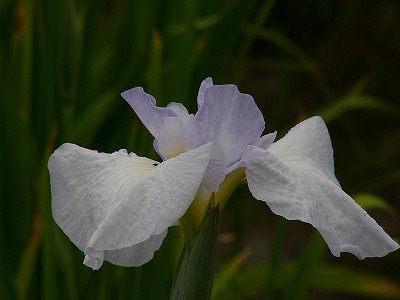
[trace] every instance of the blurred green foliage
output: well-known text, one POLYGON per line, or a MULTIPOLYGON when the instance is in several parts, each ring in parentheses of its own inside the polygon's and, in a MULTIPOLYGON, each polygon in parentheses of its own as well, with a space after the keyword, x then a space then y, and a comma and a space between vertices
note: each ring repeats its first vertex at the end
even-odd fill
MULTIPOLYGON (((156 158, 150 135, 119 94, 130 87, 142 86, 163 106, 172 101, 181 102, 193 113, 197 107, 195 99, 200 82, 208 76, 214 77, 216 83, 236 83, 241 90, 254 96, 266 119, 268 132, 278 129, 280 137, 297 121, 314 114, 322 115, 330 128, 336 156, 337 175, 347 192, 357 193, 358 199, 398 241, 399 234, 400 132, 400 61, 400 3, 396 1, 297 1, 225 0, 117 1, 63 0, 57 1, 1 0, 0 8, 0 299, 167 299, 182 246, 182 239, 178 228, 171 229, 167 239, 152 261, 140 268, 122 268, 105 263, 100 271, 94 272, 82 265, 83 255, 60 230, 52 219, 47 160, 54 149, 64 142, 73 142, 85 147, 110 153, 123 147, 140 155, 156 158)), ((229 232, 233 239, 220 240, 219 265, 215 281, 214 299, 256 299, 266 294, 271 300, 279 296, 289 299, 332 297, 337 299, 350 297, 400 298, 400 251, 383 258, 356 262, 354 257, 332 258, 318 235, 309 236, 308 229, 297 223, 288 224, 251 199, 247 189, 238 189, 222 217, 222 232, 229 232), (260 248, 246 238, 249 234, 260 233, 265 240, 260 248), (302 236, 300 243, 293 244, 297 236, 302 236)))

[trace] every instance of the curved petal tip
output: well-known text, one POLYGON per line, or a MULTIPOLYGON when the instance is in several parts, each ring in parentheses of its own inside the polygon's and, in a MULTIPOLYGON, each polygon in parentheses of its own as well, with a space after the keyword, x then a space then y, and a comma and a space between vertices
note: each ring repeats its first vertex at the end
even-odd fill
POLYGON ((84 261, 83 263, 94 270, 98 270, 102 265, 104 260, 104 252, 102 251, 93 250, 92 248, 88 248, 87 251, 87 253, 85 255, 84 261))

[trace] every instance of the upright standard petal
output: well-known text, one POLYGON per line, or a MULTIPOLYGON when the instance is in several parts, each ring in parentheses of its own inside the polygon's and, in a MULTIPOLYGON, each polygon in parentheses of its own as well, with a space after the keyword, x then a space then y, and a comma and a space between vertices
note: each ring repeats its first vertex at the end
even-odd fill
POLYGON ((159 137, 155 140, 154 147, 163 159, 168 159, 176 156, 181 153, 186 152, 197 147, 201 144, 202 140, 194 115, 187 115, 180 117, 166 117, 160 131, 159 137))
MULTIPOLYGON (((211 142, 215 143, 213 151, 202 185, 209 190, 216 192, 224 178, 241 158, 247 146, 259 140, 265 124, 262 115, 251 96, 239 92, 235 85, 220 85, 214 86, 211 78, 207 78, 201 84, 198 95, 199 110, 195 116, 189 115, 187 111, 181 104, 173 103, 164 108, 160 108, 155 105, 155 99, 144 92, 142 88, 135 88, 121 94, 132 107, 139 117, 155 138, 154 147, 163 159, 171 158, 178 154, 211 142)), ((271 139, 265 138, 259 141, 264 144, 273 143, 271 139)))
POLYGON ((103 259, 123 265, 139 265, 148 261, 159 247, 168 227, 174 225, 187 209, 192 201, 201 182, 210 157, 211 144, 205 145, 159 164, 149 159, 130 154, 123 150, 110 154, 100 153, 70 144, 64 144, 53 153, 49 160, 49 167, 51 184, 53 216, 57 223, 75 244, 86 254, 85 263, 95 269, 101 266, 103 259))
POLYGON ((246 147, 256 141, 260 136, 264 129, 265 124, 263 117, 254 100, 250 95, 240 93, 235 85, 216 85, 206 89, 204 93, 204 102, 200 109, 196 115, 196 119, 204 135, 204 143, 212 141, 216 142, 221 150, 220 158, 223 159, 223 163, 226 168, 237 162, 241 157, 246 147))
POLYGON ((180 116, 187 114, 187 110, 181 104, 175 103, 171 103, 168 107, 164 108, 156 106, 156 102, 155 98, 148 94, 140 87, 136 87, 126 91, 121 94, 121 95, 129 104, 131 106, 142 122, 147 128, 153 136, 157 138, 164 122, 164 117, 173 117, 180 116))
POLYGON ((340 256, 340 252, 349 252, 361 259, 366 257, 383 256, 399 247, 374 220, 341 189, 334 176, 332 152, 329 135, 322 119, 316 117, 307 120, 297 125, 282 139, 265 150, 251 145, 245 154, 247 166, 246 172, 249 188, 255 198, 266 202, 274 213, 282 216, 290 220, 300 220, 311 224, 318 229, 326 241, 333 255, 340 256))

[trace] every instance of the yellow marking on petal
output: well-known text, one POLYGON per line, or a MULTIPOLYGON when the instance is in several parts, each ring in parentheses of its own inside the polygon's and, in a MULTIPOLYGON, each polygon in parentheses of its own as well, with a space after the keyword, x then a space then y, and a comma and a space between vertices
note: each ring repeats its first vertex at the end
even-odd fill
POLYGON ((166 157, 166 159, 169 159, 177 156, 188 151, 189 150, 185 147, 181 145, 175 145, 177 146, 173 147, 166 152, 168 153, 163 153, 166 157))
POLYGON ((243 168, 236 170, 226 176, 224 180, 221 184, 218 191, 216 192, 215 197, 215 204, 220 204, 220 209, 222 209, 225 204, 238 184, 245 178, 245 170, 246 169, 243 168))

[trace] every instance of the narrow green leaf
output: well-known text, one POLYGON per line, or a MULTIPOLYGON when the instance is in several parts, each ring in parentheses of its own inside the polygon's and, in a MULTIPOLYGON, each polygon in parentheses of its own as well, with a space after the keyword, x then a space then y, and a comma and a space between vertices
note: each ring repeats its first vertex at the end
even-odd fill
POLYGON ((384 298, 399 299, 400 291, 400 283, 384 276, 343 267, 330 265, 324 265, 317 269, 314 276, 313 275, 312 284, 313 288, 328 291, 339 291, 350 295, 367 296, 371 298, 378 298, 376 297, 384 298))
POLYGON ((315 113, 321 116, 326 122, 330 122, 334 120, 345 113, 353 110, 362 109, 369 109, 379 111, 398 118, 400 115, 400 107, 394 105, 389 103, 382 99, 375 97, 367 95, 362 94, 362 87, 356 85, 349 93, 333 102, 328 106, 322 110, 315 113))
POLYGON ((7 53, 0 74, 0 125, 1 129, 0 136, 1 145, 0 150, 0 217, 2 221, 0 228, 3 231, 0 236, 6 247, 2 264, 9 273, 5 276, 6 286, 13 286, 12 279, 27 239, 29 235, 33 217, 32 212, 35 203, 34 184, 31 178, 36 178, 37 156, 37 145, 32 135, 31 119, 32 115, 31 109, 32 101, 32 68, 33 64, 32 53, 34 20, 34 6, 32 1, 18 1, 10 17, 12 24, 9 40, 4 44, 8 43, 7 53))
POLYGON ((190 245, 187 241, 183 250, 175 277, 170 299, 177 300, 194 299, 203 300, 210 299, 213 281, 214 271, 214 255, 218 231, 219 208, 218 204, 215 208, 209 209, 199 232, 191 244, 190 245))
MULTIPOLYGON (((166 48, 166 58, 171 64, 171 69, 165 78, 165 95, 166 99, 175 99, 184 104, 190 99, 189 95, 191 95, 191 86, 195 61, 196 45, 196 36, 195 21, 199 13, 200 6, 200 2, 195 0, 188 0, 180 3, 177 7, 181 13, 182 19, 181 21, 184 29, 183 33, 179 35, 170 37, 169 42, 171 43, 171 47, 166 48)), ((171 23, 175 20, 171 18, 171 23)))
POLYGON ((254 11, 257 6, 257 1, 251 0, 246 1, 241 1, 233 2, 228 11, 222 10, 223 18, 212 28, 208 31, 205 41, 204 49, 201 56, 198 61, 197 74, 198 74, 197 79, 202 80, 208 76, 215 76, 221 73, 224 68, 228 76, 234 77, 237 71, 233 65, 229 60, 231 58, 233 50, 237 47, 241 45, 242 39, 243 24, 254 11), (230 68, 226 71, 226 67, 230 68))
POLYGON ((15 290, 13 289, 12 280, 9 275, 12 274, 12 270, 9 251, 8 246, 6 240, 4 226, 3 222, 4 218, 2 217, 0 220, 0 255, 3 257, 0 261, 0 299, 15 299, 16 297, 14 294, 15 290))
POLYGON ((284 299, 290 300, 299 299, 303 299, 306 293, 306 291, 311 282, 313 278, 319 262, 322 256, 323 252, 326 248, 325 242, 319 233, 317 232, 313 234, 304 250, 300 259, 292 276, 285 293, 284 299))
POLYGON ((315 62, 310 62, 306 63, 300 62, 295 62, 289 59, 249 59, 247 64, 250 68, 257 69, 269 69, 279 71, 292 72, 292 73, 296 72, 300 73, 307 72, 312 72, 318 68, 315 62))
POLYGON ((113 109, 117 107, 117 103, 118 104, 122 103, 122 101, 117 102, 116 99, 119 95, 119 93, 114 91, 109 91, 111 92, 104 93, 102 97, 98 100, 96 104, 89 108, 87 110, 76 122, 73 131, 72 140, 79 144, 89 144, 97 131, 104 120, 113 109))
POLYGON ((156 99, 162 99, 162 87, 161 83, 162 79, 162 72, 163 68, 162 61, 162 42, 160 34, 156 31, 153 32, 153 37, 151 46, 151 50, 150 59, 147 71, 145 75, 146 76, 146 80, 148 91, 156 99))
POLYGON ((214 287, 213 287, 211 299, 218 300, 231 299, 231 295, 226 291, 228 290, 233 278, 235 278, 242 268, 243 264, 247 258, 250 254, 250 251, 247 249, 243 251, 243 252, 236 256, 225 264, 218 273, 214 281, 214 287))
POLYGON ((42 299, 47 300, 56 299, 61 296, 61 292, 58 287, 57 282, 57 264, 56 262, 58 258, 56 254, 55 241, 55 235, 54 230, 56 226, 52 216, 51 209, 49 177, 47 168, 47 164, 43 164, 39 176, 40 196, 41 215, 43 219, 43 249, 42 253, 43 257, 42 262, 42 299))
MULTIPOLYGON (((348 296, 355 295, 360 297, 367 296, 371 298, 383 298, 398 299, 400 294, 400 284, 396 281, 390 278, 377 274, 355 269, 328 264, 321 264, 314 271, 310 281, 310 286, 314 291, 329 292, 333 292, 348 296)), ((233 293, 235 297, 248 298, 261 294, 265 284, 266 276, 269 265, 258 265, 243 270, 234 278, 233 283, 226 292, 233 293)), ((288 278, 294 274, 298 266, 298 262, 286 262, 282 264, 277 277, 277 288, 288 288, 288 278)))
MULTIPOLYGON (((257 12, 253 26, 250 28, 244 40, 241 44, 241 48, 240 48, 237 60, 237 69, 239 70, 238 66, 242 65, 248 54, 253 44, 257 34, 261 28, 263 24, 270 14, 275 4, 276 0, 264 0, 257 12)), ((235 79, 238 81, 238 78, 235 79)))
POLYGON ((266 40, 285 51, 294 57, 301 65, 306 66, 312 65, 315 67, 309 69, 311 75, 320 88, 324 95, 328 100, 332 101, 336 98, 333 90, 324 75, 319 69, 316 62, 315 62, 308 56, 306 52, 301 49, 296 43, 279 31, 265 28, 258 30, 257 36, 262 39, 266 40))
POLYGON ((377 195, 370 193, 357 193, 359 194, 352 195, 352 197, 360 206, 366 210, 375 209, 379 209, 384 211, 395 217, 399 215, 398 214, 394 207, 390 205, 387 201, 381 197, 377 195))
POLYGON ((17 274, 15 280, 15 285, 19 300, 20 299, 27 299, 29 289, 37 260, 40 245, 41 245, 42 232, 41 231, 42 222, 41 218, 39 214, 37 214, 33 225, 33 229, 32 233, 24 250, 21 256, 20 263, 17 274))
POLYGON ((273 244, 271 254, 270 265, 267 271, 267 277, 265 281, 266 285, 265 294, 267 299, 275 299, 274 291, 278 273, 279 273, 279 269, 282 263, 281 256, 285 239, 287 235, 288 227, 288 221, 283 218, 279 218, 277 226, 276 238, 273 244))
POLYGON ((60 231, 53 230, 54 234, 53 238, 54 242, 54 248, 56 248, 57 261, 59 262, 62 272, 62 279, 63 283, 62 287, 65 288, 67 298, 71 300, 79 299, 78 295, 77 275, 76 269, 74 267, 74 263, 73 256, 70 250, 71 246, 72 246, 70 240, 65 238, 60 231))

